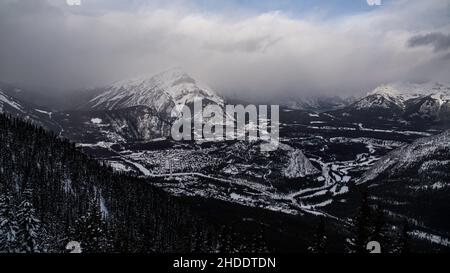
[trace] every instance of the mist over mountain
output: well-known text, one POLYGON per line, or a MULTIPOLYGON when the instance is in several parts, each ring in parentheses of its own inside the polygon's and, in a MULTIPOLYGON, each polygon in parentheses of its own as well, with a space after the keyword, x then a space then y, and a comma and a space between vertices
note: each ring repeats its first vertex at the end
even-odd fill
POLYGON ((157 1, 141 1, 146 4, 119 3, 115 1, 85 1, 79 6, 70 6, 61 1, 32 1, 11 0, 0 3, 0 32, 2 36, 0 75, 1 80, 25 86, 50 86, 49 96, 100 87, 122 79, 129 79, 142 74, 152 75, 171 67, 180 66, 189 74, 224 94, 243 94, 248 97, 270 98, 279 94, 305 96, 318 94, 334 96, 361 95, 381 84, 397 81, 409 82, 446 81, 450 67, 446 57, 449 48, 444 41, 449 33, 449 3, 445 0, 417 1, 387 1, 381 6, 368 7, 364 0, 359 6, 367 6, 359 12, 332 12, 320 3, 297 16, 290 14, 286 7, 280 6, 258 12, 252 12, 230 2, 229 7, 207 10, 195 1, 179 1, 168 3, 157 1))

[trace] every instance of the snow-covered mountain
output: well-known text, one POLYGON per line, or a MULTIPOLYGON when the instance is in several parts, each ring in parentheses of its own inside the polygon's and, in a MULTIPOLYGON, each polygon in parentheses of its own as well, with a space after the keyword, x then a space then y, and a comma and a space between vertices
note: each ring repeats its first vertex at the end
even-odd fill
POLYGON ((363 187, 367 186, 373 202, 384 207, 386 214, 399 222, 407 221, 412 228, 415 237, 428 240, 437 245, 450 247, 450 218, 446 216, 450 209, 449 199, 450 195, 450 129, 438 135, 420 139, 411 144, 402 147, 383 157, 368 170, 356 183, 363 187))
POLYGON ((107 111, 72 111, 53 113, 53 119, 59 123, 64 130, 61 133, 62 136, 80 143, 96 143, 100 142, 117 143, 130 143, 142 141, 147 141, 168 136, 170 132, 170 127, 168 123, 161 119, 149 108, 142 106, 130 107, 130 108, 107 111))
MULTIPOLYGON (((280 105, 290 109, 297 110, 302 110, 319 112, 330 111, 340 109, 345 107, 349 105, 352 101, 352 99, 345 99, 338 96, 305 96, 301 97, 297 96, 292 96, 285 99, 280 99, 282 100, 278 102, 279 98, 273 99, 281 104, 280 105)), ((272 100, 269 104, 273 104, 272 100)))
MULTIPOLYGON (((90 113, 97 112, 98 115, 103 116, 102 120, 107 121, 103 126, 102 131, 108 131, 109 135, 114 134, 118 134, 125 139, 146 140, 167 136, 170 132, 166 128, 178 117, 178 112, 182 106, 192 107, 195 100, 202 99, 203 106, 210 104, 214 104, 224 107, 224 99, 206 85, 198 81, 179 68, 175 68, 150 77, 144 77, 117 82, 110 86, 103 88, 102 92, 91 100, 80 109, 85 112, 80 115, 89 120, 82 124, 90 124, 89 119, 90 113), (148 110, 141 109, 143 106, 148 110)), ((206 119, 202 122, 210 122, 210 120, 206 119)))
POLYGON ((0 87, 0 112, 4 113, 5 112, 12 114, 15 113, 19 114, 20 113, 22 114, 26 112, 24 106, 22 106, 21 102, 7 94, 0 87))
POLYGON ((11 85, 3 83, 0 83, 0 113, 4 113, 9 115, 13 117, 18 117, 36 124, 50 130, 57 130, 58 126, 52 119, 52 112, 46 108, 40 107, 28 102, 22 100, 15 97, 15 93, 24 92, 21 88, 11 85))
POLYGON ((391 84, 379 86, 364 97, 350 106, 355 109, 360 110, 379 108, 384 109, 390 109, 404 111, 413 105, 421 104, 418 112, 429 113, 430 108, 426 105, 431 105, 430 102, 438 107, 434 111, 439 111, 439 108, 444 106, 450 102, 450 86, 437 83, 436 85, 424 84, 420 85, 416 84, 391 84), (423 99, 428 99, 425 106, 423 99))
MULTIPOLYGON (((440 170, 448 175, 450 174, 450 130, 448 130, 443 133, 438 135, 420 139, 409 145, 400 148, 390 153, 381 159, 356 182, 359 184, 379 179, 386 178, 401 177, 406 172, 410 172, 411 177, 417 177, 423 174, 428 175, 440 169, 440 170)), ((450 187, 447 180, 447 187, 450 187)))
POLYGON ((194 102, 194 100, 199 98, 221 105, 225 104, 223 100, 219 95, 206 85, 196 80, 179 68, 166 71, 150 77, 145 77, 117 82, 110 86, 104 88, 104 92, 89 101, 83 108, 93 110, 114 110, 137 106, 146 106, 160 113, 170 114, 170 112, 176 105, 188 105, 194 102))
POLYGON ((414 117, 434 119, 443 120, 445 121, 450 120, 450 86, 441 84, 437 84, 429 90, 429 91, 407 101, 406 114, 410 117, 414 117))
POLYGON ((318 169, 313 166, 311 162, 304 154, 301 150, 297 149, 292 149, 289 153, 289 161, 287 166, 283 169, 283 173, 284 177, 289 178, 302 178, 310 175, 314 175, 320 173, 318 169))
POLYGON ((383 85, 370 92, 364 97, 358 101, 354 103, 351 107, 352 107, 358 110, 371 109, 377 108, 382 109, 401 110, 405 107, 404 103, 405 99, 401 93, 394 87, 390 85, 383 85))
POLYGON ((348 120, 348 121, 369 124, 388 124, 393 127, 395 123, 406 125, 410 127, 429 127, 435 125, 446 129, 450 128, 448 122, 450 119, 450 85, 436 84, 402 84, 397 83, 393 84, 383 85, 378 87, 354 103, 340 110, 334 111, 333 116, 348 120))
POLYGON ((269 181, 275 182, 285 179, 296 179, 319 175, 321 173, 304 154, 301 150, 292 147, 286 144, 280 144, 276 151, 268 152, 260 152, 260 141, 252 142, 245 142, 241 141, 227 147, 220 151, 215 152, 218 157, 226 161, 222 172, 228 176, 238 178, 249 177, 261 179, 266 182, 269 181))

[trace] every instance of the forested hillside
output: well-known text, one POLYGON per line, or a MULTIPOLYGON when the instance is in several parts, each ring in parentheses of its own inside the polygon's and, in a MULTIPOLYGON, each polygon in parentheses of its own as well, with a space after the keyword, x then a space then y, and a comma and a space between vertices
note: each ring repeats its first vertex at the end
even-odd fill
POLYGON ((199 217, 183 202, 150 185, 148 181, 128 175, 115 173, 108 167, 84 154, 69 141, 59 139, 56 135, 34 125, 17 119, 13 119, 1 114, 0 123, 0 252, 64 252, 68 241, 80 241, 83 252, 210 252, 223 251, 227 252, 241 250, 248 251, 264 251, 266 247, 254 243, 256 239, 243 236, 238 236, 239 242, 228 236, 237 232, 209 223, 204 217, 199 217))

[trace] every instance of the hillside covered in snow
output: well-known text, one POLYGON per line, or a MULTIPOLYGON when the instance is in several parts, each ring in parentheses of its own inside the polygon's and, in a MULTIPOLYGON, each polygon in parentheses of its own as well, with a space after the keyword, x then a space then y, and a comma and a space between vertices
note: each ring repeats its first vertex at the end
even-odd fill
POLYGON ((446 129, 450 129, 450 85, 436 84, 397 84, 399 83, 379 86, 365 96, 348 106, 338 110, 329 112, 333 116, 343 121, 353 122, 374 125, 384 125, 387 127, 402 126, 412 128, 428 128, 433 127, 446 129))
POLYGON ((215 92, 204 84, 196 80, 179 68, 168 70, 153 76, 121 81, 117 82, 110 86, 105 87, 103 93, 92 99, 83 107, 84 109, 101 110, 110 110, 121 109, 136 106, 147 106, 161 113, 168 113, 175 105, 188 105, 194 102, 195 99, 201 99, 210 101, 223 106, 223 99, 215 92))
MULTIPOLYGON (((398 177, 402 177, 406 173, 413 177, 426 177, 432 173, 446 176, 450 175, 450 129, 438 135, 420 139, 411 144, 395 150, 379 160, 375 165, 358 180, 358 183, 365 183, 374 180, 379 180, 385 178, 389 179, 398 177)), ((449 182, 444 180, 439 182, 444 189, 450 186, 449 182)), ((437 183, 435 186, 438 187, 437 183)))

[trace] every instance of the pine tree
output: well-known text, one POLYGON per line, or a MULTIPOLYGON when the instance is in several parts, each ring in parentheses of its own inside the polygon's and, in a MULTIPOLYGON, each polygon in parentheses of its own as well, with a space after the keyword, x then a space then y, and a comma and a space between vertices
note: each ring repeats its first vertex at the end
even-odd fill
POLYGON ((325 219, 321 217, 315 231, 312 244, 308 249, 311 252, 317 254, 323 254, 327 253, 327 250, 328 238, 326 234, 325 219))
POLYGON ((18 235, 18 239, 20 243, 19 247, 21 252, 31 253, 40 252, 40 245, 39 243, 41 239, 40 228, 40 222, 35 216, 35 210, 32 203, 32 191, 29 189, 25 189, 23 193, 23 201, 20 203, 18 213, 17 215, 18 219, 19 230, 18 235))
POLYGON ((372 226, 373 230, 370 239, 371 241, 375 241, 379 243, 382 247, 382 251, 387 253, 390 248, 388 245, 389 243, 389 238, 388 233, 386 230, 386 226, 385 215, 382 207, 379 203, 376 208, 373 212, 372 226))
POLYGON ((348 248, 349 252, 354 253, 367 253, 367 244, 370 240, 372 233, 371 220, 372 214, 371 209, 368 202, 368 195, 365 189, 362 194, 361 204, 357 215, 353 222, 352 229, 353 237, 348 240, 349 245, 348 248))
POLYGON ((398 245, 397 251, 396 252, 403 254, 407 254, 411 252, 411 247, 410 242, 411 244, 411 239, 409 233, 410 230, 408 222, 405 220, 397 243, 398 245))
POLYGON ((89 253, 98 253, 111 252, 112 244, 111 244, 109 235, 107 230, 107 226, 104 220, 97 201, 91 202, 91 207, 88 213, 77 220, 75 224, 75 232, 74 236, 77 241, 81 243, 82 252, 89 253))
POLYGON ((14 253, 18 251, 17 244, 17 234, 18 226, 15 217, 15 211, 14 207, 12 203, 12 196, 7 194, 0 195, 0 252, 5 253, 14 253))

